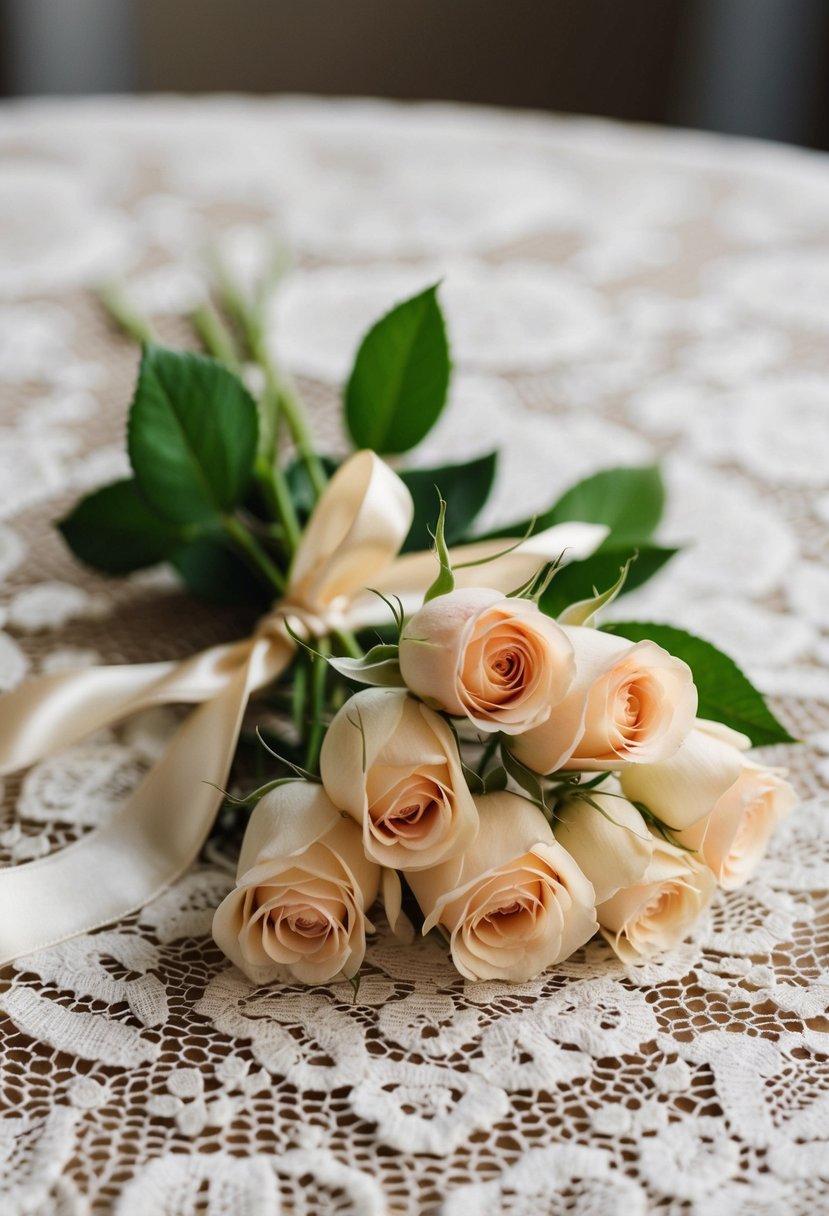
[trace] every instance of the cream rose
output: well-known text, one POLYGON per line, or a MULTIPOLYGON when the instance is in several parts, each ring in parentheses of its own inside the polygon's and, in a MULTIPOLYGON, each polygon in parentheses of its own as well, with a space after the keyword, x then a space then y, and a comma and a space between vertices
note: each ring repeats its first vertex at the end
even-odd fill
POLYGON ((351 977, 358 971, 365 953, 366 911, 376 899, 381 869, 364 856, 359 828, 334 807, 319 784, 292 781, 273 790, 258 803, 250 817, 240 855, 235 889, 226 897, 215 913, 212 933, 221 950, 255 983, 262 984, 290 976, 307 983, 323 983, 338 976, 351 977))
POLYGON ((734 890, 745 884, 759 865, 774 829, 797 806, 798 798, 792 786, 785 780, 786 770, 764 767, 741 756, 742 764, 735 781, 718 800, 708 815, 677 835, 677 839, 683 844, 698 851, 701 858, 712 871, 720 886, 726 890, 734 890))
POLYGON ((556 840, 543 814, 527 800, 512 793, 504 792, 475 798, 481 825, 476 842, 465 851, 460 869, 452 863, 406 876, 425 916, 424 934, 437 924, 448 937, 455 967, 468 979, 526 981, 567 957, 589 939, 597 928, 593 888, 571 856, 556 840))
POLYGON ((641 879, 651 861, 654 839, 641 813, 621 795, 618 782, 611 777, 598 788, 589 791, 589 801, 576 795, 565 797, 556 804, 555 836, 577 863, 594 887, 597 904, 607 900, 621 888, 633 885, 641 879))
POLYGON ((373 860, 385 866, 406 871, 433 866, 464 851, 476 836, 479 818, 463 775, 457 744, 448 724, 441 716, 400 689, 369 688, 356 693, 338 712, 325 735, 320 761, 322 780, 329 798, 362 826, 364 851, 373 860))
POLYGON ((622 961, 629 964, 643 962, 674 947, 686 937, 692 926, 710 901, 716 889, 716 883, 710 870, 693 856, 659 838, 654 838, 652 858, 642 878, 632 886, 620 890, 609 899, 599 904, 597 914, 602 933, 622 961))
POLYGON ((735 783, 743 764, 742 751, 750 746, 750 741, 743 735, 720 724, 698 719, 695 727, 673 755, 659 763, 630 766, 619 774, 623 791, 629 799, 643 804, 655 815, 672 829, 683 830, 708 815, 721 797, 735 783))
POLYGON ((455 717, 466 716, 479 730, 518 734, 544 722, 567 693, 575 677, 575 662, 572 645, 561 627, 543 614, 530 600, 504 597, 501 593, 485 588, 470 588, 455 591, 426 603, 411 619, 402 632, 399 651, 401 672, 408 687, 425 702, 455 717))
POLYGON ((577 674, 571 690, 545 723, 516 738, 510 746, 518 759, 537 773, 547 773, 562 769, 598 771, 618 770, 630 764, 660 761, 675 753, 692 728, 697 706, 697 693, 689 667, 650 640, 633 644, 622 638, 587 627, 563 627, 574 647, 577 674))

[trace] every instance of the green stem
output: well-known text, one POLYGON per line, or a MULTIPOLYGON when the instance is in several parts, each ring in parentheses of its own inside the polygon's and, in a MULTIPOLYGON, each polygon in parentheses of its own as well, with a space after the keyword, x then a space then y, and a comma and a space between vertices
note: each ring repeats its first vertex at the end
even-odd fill
POLYGON ((99 301, 113 323, 127 336, 131 338, 139 345, 143 346, 157 341, 157 337, 149 320, 135 308, 129 300, 122 283, 114 281, 102 285, 98 290, 99 301))
POLYGON ((265 370, 265 381, 263 390, 260 396, 260 438, 259 449, 261 456, 272 464, 276 464, 281 416, 281 405, 278 388, 269 372, 265 370))
POLYGON ((260 366, 265 376, 265 389, 262 395, 260 422, 260 453, 270 460, 275 458, 280 406, 279 392, 265 346, 262 316, 264 301, 249 303, 219 263, 215 268, 216 287, 220 304, 235 326, 244 348, 245 356, 260 366))
POLYGON ((314 657, 311 669, 311 716, 306 751, 305 768, 311 772, 316 772, 325 728, 322 716, 325 700, 325 688, 328 669, 326 657, 330 652, 330 645, 327 638, 322 638, 317 640, 318 654, 314 657))
POLYGON ((260 455, 256 460, 255 475, 272 517, 282 525, 290 559, 296 551, 301 535, 301 530, 289 489, 283 473, 275 463, 271 463, 266 457, 260 455))
POLYGON ((307 683, 308 667, 304 656, 300 656, 300 661, 295 665, 291 691, 291 714, 293 723, 298 735, 302 738, 303 730, 303 719, 307 690, 307 683))
POLYGON ((256 466, 257 479, 272 513, 283 524, 289 548, 289 559, 293 557, 298 546, 302 530, 300 526, 295 507, 284 473, 278 463, 278 440, 280 416, 280 405, 278 392, 267 369, 265 369, 265 386, 261 401, 260 414, 260 440, 256 466))
POLYGON ((279 391, 279 398, 286 421, 298 453, 304 464, 315 493, 319 497, 326 487, 327 479, 324 468, 315 450, 312 437, 305 413, 304 407, 293 385, 286 379, 277 375, 276 371, 272 368, 279 391))
POLYGON ((225 516, 222 522, 225 533, 254 571, 264 578, 270 587, 281 594, 285 589, 285 579, 281 571, 276 567, 267 554, 247 529, 234 516, 225 516))
MULTIPOLYGON (((238 326, 250 358, 261 367, 265 375, 268 395, 273 394, 272 408, 275 414, 279 411, 283 413, 298 454, 304 463, 316 495, 320 496, 328 482, 324 468, 316 452, 303 404, 295 388, 286 377, 280 374, 267 348, 262 325, 262 302, 251 305, 224 275, 220 275, 218 286, 223 306, 238 326)), ((276 421, 274 417, 272 431, 276 435, 276 421)))
POLYGON ((234 371, 238 371, 240 366, 240 356, 233 334, 212 304, 206 301, 192 313, 190 320, 194 331, 205 351, 234 371))

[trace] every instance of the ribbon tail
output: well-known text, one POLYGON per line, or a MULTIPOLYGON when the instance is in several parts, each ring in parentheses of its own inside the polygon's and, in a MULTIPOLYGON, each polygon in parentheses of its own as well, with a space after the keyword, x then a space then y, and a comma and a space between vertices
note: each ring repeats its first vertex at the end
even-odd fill
POLYGON ((244 663, 250 649, 250 643, 215 646, 186 660, 97 667, 43 677, 29 681, 0 698, 0 774, 20 769, 142 709, 174 702, 198 702, 206 699, 223 688, 232 669, 244 663))
POLYGON ((271 679, 290 661, 291 645, 277 648, 265 638, 252 646, 247 662, 237 668, 220 691, 195 709, 179 728, 160 760, 109 822, 59 852, 32 862, 0 869, 0 964, 102 927, 144 907, 189 867, 206 839, 222 796, 220 789, 227 781, 250 691, 261 685, 264 669, 271 679))

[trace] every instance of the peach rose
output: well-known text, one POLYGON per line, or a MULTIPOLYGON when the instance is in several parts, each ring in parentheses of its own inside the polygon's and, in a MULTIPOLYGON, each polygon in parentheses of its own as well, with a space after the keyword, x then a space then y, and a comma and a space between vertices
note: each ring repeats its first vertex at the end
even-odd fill
POLYGON ((320 760, 322 780, 331 801, 355 819, 363 829, 363 846, 368 857, 385 866, 406 871, 430 867, 459 854, 470 845, 478 830, 478 815, 462 771, 457 744, 448 724, 441 716, 400 689, 368 688, 356 693, 337 713, 326 733, 320 760))
POLYGON ((511 746, 516 758, 537 773, 547 773, 562 769, 597 771, 619 770, 627 765, 660 761, 675 753, 692 728, 697 706, 697 693, 689 667, 650 640, 633 644, 622 638, 587 627, 563 627, 574 647, 577 673, 573 686, 545 723, 516 738, 511 746))
POLYGON ((745 736, 718 723, 697 719, 694 728, 672 756, 658 763, 631 766, 619 773, 623 791, 629 799, 643 804, 669 827, 681 831, 708 815, 721 797, 735 783, 743 764, 742 751, 751 745, 745 736))
POLYGON ((212 933, 221 950, 257 985, 288 977, 309 983, 324 983, 338 976, 351 977, 357 973, 365 953, 366 912, 377 896, 381 869, 364 856, 359 828, 334 807, 320 785, 299 780, 281 785, 262 798, 250 817, 239 859, 236 886, 215 912, 212 933))
POLYGON ((475 798, 481 825, 476 842, 465 851, 460 868, 451 863, 406 876, 425 917, 424 934, 437 924, 449 939, 453 961, 460 973, 470 980, 500 979, 523 982, 533 978, 550 966, 566 958, 591 937, 597 928, 592 886, 573 859, 555 839, 544 815, 526 799, 506 791, 475 798))
POLYGON ((428 704, 456 717, 466 716, 481 731, 518 734, 544 722, 566 694, 576 674, 572 645, 561 627, 543 614, 530 600, 506 597, 485 587, 456 590, 427 602, 410 620, 401 634, 399 655, 402 675, 409 688, 428 704))
POLYGON ((786 770, 771 768, 754 763, 742 757, 742 765, 735 781, 719 799, 708 815, 677 835, 677 839, 683 844, 698 851, 701 858, 712 871, 720 886, 726 890, 734 890, 745 884, 760 863, 774 829, 797 806, 798 798, 792 786, 785 780, 786 770))
POLYGON ((694 857, 655 836, 651 860, 641 879, 633 885, 622 889, 598 906, 597 914, 602 933, 622 961, 629 964, 643 962, 674 947, 682 941, 711 899, 716 889, 716 883, 710 870, 694 857))
POLYGON ((654 839, 641 813, 621 795, 618 782, 611 777, 598 788, 589 791, 590 802, 576 795, 566 796, 556 804, 554 833, 557 840, 571 855, 594 887, 597 904, 607 900, 621 888, 631 886, 641 879, 651 861, 654 839))

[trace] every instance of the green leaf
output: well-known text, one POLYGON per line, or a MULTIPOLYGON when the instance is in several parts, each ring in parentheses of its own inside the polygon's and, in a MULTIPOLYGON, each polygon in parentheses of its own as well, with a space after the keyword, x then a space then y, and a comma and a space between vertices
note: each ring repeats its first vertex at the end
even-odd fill
POLYGON ((147 505, 134 480, 126 479, 101 488, 82 499, 57 525, 65 540, 76 556, 93 567, 111 574, 124 574, 164 561, 181 541, 184 534, 183 529, 161 518, 147 505))
POLYGON ((131 463, 142 494, 157 512, 172 521, 182 523, 209 523, 232 511, 243 499, 253 472, 258 436, 257 406, 239 379, 215 361, 195 354, 178 352, 150 345, 144 351, 128 424, 128 446, 131 463))
POLYGON ((401 674, 398 657, 399 649, 397 645, 379 644, 371 649, 361 658, 326 656, 328 664, 346 678, 360 684, 381 687, 402 688, 406 686, 401 674))
POLYGON ((541 777, 522 763, 509 750, 505 743, 501 749, 501 756, 504 768, 509 776, 522 788, 529 798, 545 815, 549 820, 550 816, 550 810, 546 801, 545 792, 541 777))
MULTIPOLYGON (((579 600, 588 598, 595 587, 608 586, 618 574, 619 569, 632 555, 631 548, 623 546, 618 548, 614 546, 606 549, 602 547, 587 559, 566 565, 559 570, 539 601, 540 606, 545 613, 556 618, 570 605, 579 600)), ((630 567, 627 579, 619 594, 624 595, 645 583, 663 567, 679 550, 645 544, 638 549, 639 557, 630 567)))
POLYGON ((266 607, 272 599, 272 592, 253 573, 237 554, 230 549, 221 536, 205 536, 177 549, 169 558, 189 590, 195 595, 212 603, 231 606, 246 605, 266 607))
POLYGON ((414 519, 401 552, 428 550, 431 545, 430 527, 434 521, 436 489, 449 505, 446 522, 446 538, 448 544, 456 544, 463 540, 469 527, 486 502, 493 484, 497 463, 497 451, 466 463, 427 469, 405 470, 400 473, 400 477, 411 493, 414 505, 414 519))
POLYGON ((484 795, 486 788, 484 779, 474 770, 468 766, 462 761, 462 770, 470 793, 474 796, 484 795))
POLYGON ((698 716, 720 722, 748 736, 754 746, 797 742, 771 712, 760 692, 754 687, 733 660, 711 644, 678 628, 661 624, 637 622, 612 622, 602 627, 603 631, 619 635, 632 641, 651 640, 688 664, 692 671, 699 695, 698 716))
POLYGON ((484 780, 484 793, 489 794, 502 791, 507 788, 508 780, 508 775, 505 767, 498 766, 487 774, 484 780))
POLYGON ((345 392, 345 414, 348 432, 358 448, 370 448, 381 454, 402 453, 420 442, 437 420, 446 402, 450 372, 450 359, 445 325, 434 285, 422 293, 396 306, 373 326, 362 340, 345 392))
POLYGON ((657 466, 606 469, 578 483, 565 493, 553 508, 554 523, 572 520, 604 524, 610 527, 610 535, 615 545, 636 544, 649 538, 658 524, 664 508, 665 492, 660 470, 657 466))
MULTIPOLYGON (((573 520, 607 525, 611 530, 602 547, 639 546, 652 535, 661 517, 664 506, 665 492, 660 470, 657 466, 613 468, 601 471, 579 482, 568 490, 552 507, 537 517, 535 531, 539 532, 556 524, 573 520)), ((500 537, 519 535, 526 531, 528 520, 497 530, 493 535, 500 537)))
POLYGON ((661 820, 641 802, 635 800, 631 803, 640 813, 645 820, 663 840, 685 852, 692 854, 698 853, 698 849, 683 843, 677 836, 678 829, 672 827, 661 820))

